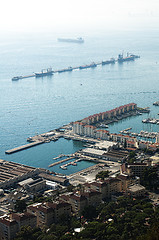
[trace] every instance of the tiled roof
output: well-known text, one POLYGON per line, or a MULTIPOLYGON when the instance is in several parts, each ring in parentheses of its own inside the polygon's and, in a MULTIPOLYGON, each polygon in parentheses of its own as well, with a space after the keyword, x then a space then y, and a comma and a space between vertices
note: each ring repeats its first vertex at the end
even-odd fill
POLYGON ((4 218, 0 218, 0 222, 5 225, 8 226, 16 225, 18 223, 14 220, 4 218))

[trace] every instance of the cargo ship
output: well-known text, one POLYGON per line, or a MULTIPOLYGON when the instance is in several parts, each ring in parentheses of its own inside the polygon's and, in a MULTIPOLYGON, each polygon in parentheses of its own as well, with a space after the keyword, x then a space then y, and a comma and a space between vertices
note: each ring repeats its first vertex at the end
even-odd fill
POLYGON ((97 67, 97 64, 93 62, 91 63, 92 64, 79 66, 79 70, 80 69, 92 68, 97 67))
POLYGON ((118 57, 118 62, 121 63, 127 61, 134 61, 135 57, 135 55, 129 55, 128 52, 126 57, 123 57, 123 54, 119 54, 118 57))
POLYGON ((71 67, 69 67, 64 69, 58 70, 58 73, 66 72, 70 71, 69 72, 73 70, 73 68, 71 67))
POLYGON ((93 62, 88 66, 92 68, 97 67, 97 64, 93 62))
POLYGON ((84 43, 84 39, 80 37, 78 38, 73 39, 67 38, 58 38, 59 43, 60 42, 64 42, 77 43, 84 43))
POLYGON ((39 72, 35 73, 35 77, 41 77, 46 76, 53 75, 54 71, 53 72, 52 68, 47 68, 49 69, 42 69, 41 72, 39 72))
POLYGON ((102 65, 110 64, 114 64, 115 63, 115 59, 113 58, 109 59, 111 60, 102 61, 102 65))

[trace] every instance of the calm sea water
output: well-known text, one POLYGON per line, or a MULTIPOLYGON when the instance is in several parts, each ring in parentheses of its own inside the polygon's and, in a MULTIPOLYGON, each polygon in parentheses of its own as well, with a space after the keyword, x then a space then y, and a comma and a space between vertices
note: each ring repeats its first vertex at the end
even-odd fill
MULTIPOLYGON (((109 110, 115 107, 132 102, 136 103, 142 107, 150 107, 151 111, 149 116, 158 118, 159 108, 152 105, 153 102, 159 100, 159 48, 158 33, 140 32, 112 32, 99 34, 86 34, 83 36, 85 40, 85 44, 63 43, 57 41, 58 36, 54 34, 21 35, 15 36, 1 36, 0 45, 0 51, 1 55, 0 62, 0 158, 33 166, 47 168, 49 164, 53 162, 52 158, 62 153, 66 154, 74 152, 83 147, 81 143, 61 139, 58 141, 45 144, 10 155, 5 154, 6 150, 25 144, 27 137, 46 132, 73 121, 81 119, 89 115, 103 111, 109 110), (121 64, 99 66, 94 69, 77 70, 72 72, 57 74, 49 77, 37 78, 30 78, 17 81, 11 81, 11 78, 18 75, 27 75, 45 68, 51 67, 55 70, 70 66, 78 66, 84 64, 106 60, 112 57, 116 58, 122 51, 136 54, 142 57, 134 61, 121 64)), ((112 124, 109 128, 110 132, 118 132, 126 128, 132 127, 134 132, 138 132, 142 130, 154 131, 158 131, 159 126, 146 124, 142 124, 142 120, 149 115, 144 114, 143 115, 124 120, 119 123, 112 124)), ((59 165, 53 169, 58 172, 69 173, 82 169, 93 164, 84 162, 79 163, 77 167, 73 166, 68 167, 67 171, 60 170, 59 165)))

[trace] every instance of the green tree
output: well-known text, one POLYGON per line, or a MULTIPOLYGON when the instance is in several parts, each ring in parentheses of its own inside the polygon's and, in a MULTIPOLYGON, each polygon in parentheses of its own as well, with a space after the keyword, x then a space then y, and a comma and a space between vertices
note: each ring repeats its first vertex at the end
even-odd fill
POLYGON ((150 168, 146 168, 143 173, 141 177, 141 184, 147 188, 148 189, 153 190, 157 189, 157 188, 159 185, 159 180, 157 172, 157 168, 152 167, 150 168))
POLYGON ((18 212, 24 212, 22 211, 26 210, 26 204, 25 200, 16 200, 15 206, 15 210, 18 212))
POLYGON ((132 163, 136 161, 136 152, 135 151, 131 151, 129 154, 128 159, 128 163, 132 163))
POLYGON ((67 187, 67 191, 70 192, 72 192, 74 188, 75 187, 71 184, 70 183, 67 187))
POLYGON ((109 171, 107 170, 105 171, 101 171, 97 173, 99 174, 96 174, 96 179, 100 178, 100 179, 104 180, 105 178, 109 177, 109 171))
POLYGON ((84 217, 85 218, 91 220, 93 220, 96 216, 97 218, 97 212, 95 207, 90 205, 88 206, 86 206, 82 212, 82 214, 84 217))
POLYGON ((33 229, 29 226, 23 226, 19 232, 17 234, 15 240, 37 240, 37 239, 42 233, 40 229, 38 228, 33 228, 33 229))

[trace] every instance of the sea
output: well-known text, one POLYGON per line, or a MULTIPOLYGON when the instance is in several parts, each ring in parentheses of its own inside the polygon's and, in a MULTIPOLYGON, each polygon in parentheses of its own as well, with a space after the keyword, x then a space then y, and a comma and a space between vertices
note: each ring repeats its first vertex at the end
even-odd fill
MULTIPOLYGON (((46 143, 26 150, 9 155, 5 154, 5 151, 28 143, 26 138, 58 128, 73 121, 79 120, 93 114, 106 111, 122 105, 134 102, 140 107, 150 107, 150 113, 128 118, 113 124, 109 125, 109 131, 115 133, 127 128, 132 127, 131 131, 139 133, 141 130, 159 132, 159 125, 153 124, 145 124, 141 121, 148 117, 159 118, 159 107, 153 105, 154 102, 159 100, 159 33, 155 31, 126 31, 104 31, 100 33, 85 33, 81 36, 70 34, 59 35, 51 32, 40 33, 7 34, 1 35, 0 42, 0 153, 0 159, 11 161, 35 167, 39 167, 48 169, 48 165, 54 162, 53 158, 57 157, 60 154, 71 154, 84 147, 84 144, 76 141, 61 139, 55 142, 46 143), (72 66, 73 67, 109 59, 113 57, 117 60, 118 54, 123 53, 125 57, 127 53, 140 55, 139 59, 121 64, 116 63, 111 65, 99 66, 93 69, 75 70, 71 72, 56 73, 52 76, 27 78, 16 81, 11 81, 12 77, 28 75, 42 70, 51 67, 56 70, 72 66), (83 44, 60 42, 56 41, 58 37, 83 37, 85 41, 83 44)), ((94 163, 82 161, 76 166, 69 166, 66 170, 62 170, 58 165, 49 169, 58 173, 70 174, 93 165, 94 163)))

